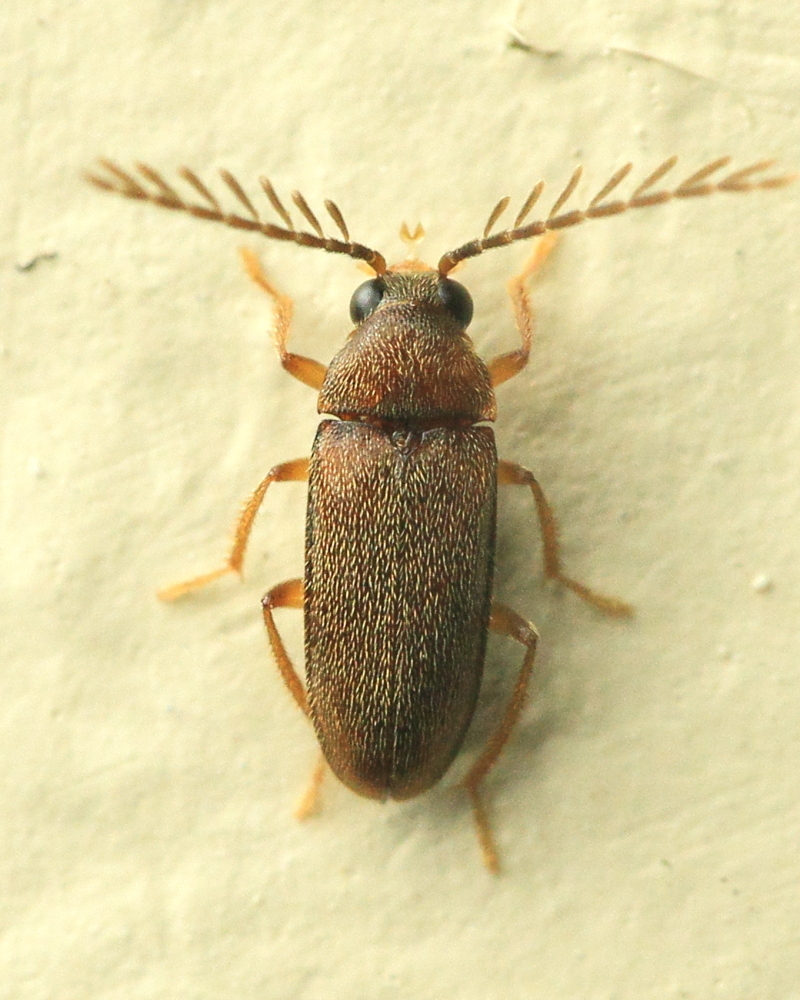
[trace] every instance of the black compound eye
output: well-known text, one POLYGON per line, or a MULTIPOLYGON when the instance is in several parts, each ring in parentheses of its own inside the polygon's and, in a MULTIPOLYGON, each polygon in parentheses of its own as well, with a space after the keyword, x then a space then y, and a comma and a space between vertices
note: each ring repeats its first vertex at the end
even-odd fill
POLYGON ((438 283, 438 294, 445 308, 452 317, 461 327, 466 328, 469 324, 473 315, 473 303, 470 295, 466 288, 458 282, 445 278, 438 283))
POLYGON ((350 303, 350 316, 354 323, 360 323, 376 310, 384 295, 386 287, 380 278, 375 278, 361 284, 353 293, 350 303))

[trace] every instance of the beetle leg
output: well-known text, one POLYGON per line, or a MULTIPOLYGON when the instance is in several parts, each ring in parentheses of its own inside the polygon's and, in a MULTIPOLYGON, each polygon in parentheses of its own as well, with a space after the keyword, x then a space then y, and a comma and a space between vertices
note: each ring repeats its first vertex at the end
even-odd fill
POLYGON ((522 343, 521 347, 515 351, 498 356, 488 362, 491 384, 495 387, 516 375, 527 365, 530 352, 533 327, 533 312, 530 302, 527 285, 533 275, 542 265, 554 247, 557 237, 556 233, 548 232, 537 241, 534 251, 522 271, 510 279, 507 286, 512 305, 516 324, 522 343))
POLYGON ((490 630, 514 639, 526 647, 525 656, 501 724, 490 738, 481 754, 468 773, 463 783, 470 798, 479 841, 485 865, 493 875, 500 872, 499 858, 486 811, 478 787, 495 763, 507 742, 523 708, 534 661, 538 636, 535 627, 505 605, 493 601, 489 624, 490 630))
MULTIPOLYGON (((263 616, 273 654, 283 679, 301 710, 308 716, 307 698, 304 686, 296 672, 275 625, 272 613, 273 608, 291 608, 302 609, 304 602, 304 591, 303 580, 298 578, 284 582, 272 588, 262 599, 263 616)), ((324 756, 320 754, 307 787, 294 809, 294 817, 301 822, 308 819, 318 811, 320 790, 327 766, 324 756)))
POLYGON ((258 286, 270 296, 275 312, 275 318, 272 333, 273 340, 280 356, 281 364, 288 373, 303 383, 317 390, 321 389, 327 370, 326 366, 315 360, 286 351, 293 310, 293 303, 291 299, 279 291, 268 279, 256 255, 247 248, 240 248, 240 257, 249 276, 258 286))
POLYGON ((274 467, 262 481, 245 504, 236 525, 233 545, 225 565, 216 570, 162 589, 158 593, 159 600, 170 601, 197 590, 229 573, 241 574, 245 551, 255 518, 269 486, 274 482, 297 481, 308 481, 309 458, 303 458, 284 463, 274 467))
POLYGON ((301 710, 308 716, 307 698, 304 686, 293 666, 274 622, 272 611, 276 608, 289 608, 302 609, 304 602, 304 585, 302 579, 296 578, 277 585, 269 590, 262 600, 263 617, 273 654, 284 682, 301 710))
POLYGON ((562 573, 555 517, 538 482, 530 471, 514 463, 502 460, 498 464, 498 485, 527 485, 532 492, 536 505, 540 523, 544 551, 545 573, 548 577, 557 580, 584 600, 604 612, 617 617, 628 617, 634 613, 630 605, 616 598, 599 594, 577 581, 562 573))
POLYGON ((327 764, 323 755, 319 754, 317 762, 306 789, 294 808, 294 816, 299 821, 304 821, 318 812, 319 808, 320 790, 327 768, 327 764))

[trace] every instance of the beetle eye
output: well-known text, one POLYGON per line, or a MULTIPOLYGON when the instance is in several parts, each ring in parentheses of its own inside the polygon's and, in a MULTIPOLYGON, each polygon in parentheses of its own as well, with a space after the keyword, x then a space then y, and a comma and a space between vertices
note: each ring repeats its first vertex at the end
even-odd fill
POLYGON ((461 327, 466 328, 469 324, 473 315, 473 303, 470 295, 466 288, 458 282, 445 278, 439 282, 438 291, 439 296, 445 308, 452 317, 461 327))
POLYGON ((361 284, 352 295, 350 303, 350 316, 354 323, 360 323, 376 310, 382 299, 385 291, 384 283, 378 278, 374 278, 361 284))

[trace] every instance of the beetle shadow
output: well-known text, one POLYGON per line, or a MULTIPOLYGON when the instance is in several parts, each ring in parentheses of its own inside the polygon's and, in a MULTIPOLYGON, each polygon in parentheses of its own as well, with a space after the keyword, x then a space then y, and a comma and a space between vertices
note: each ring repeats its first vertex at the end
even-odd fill
MULTIPOLYGON (((464 778, 502 719, 510 687, 508 675, 497 677, 498 684, 490 676, 490 687, 494 689, 487 698, 482 698, 464 745, 451 770, 442 783, 418 799, 399 804, 404 808, 393 813, 392 821, 399 844, 416 839, 425 828, 443 843, 450 843, 452 838, 462 836, 473 824, 472 806, 463 786, 464 778)), ((526 789, 534 787, 538 761, 549 740, 570 727, 564 716, 571 714, 547 703, 536 711, 533 719, 526 711, 513 732, 508 744, 481 786, 483 800, 488 811, 490 824, 496 835, 501 826, 503 801, 520 800, 526 789)))
MULTIPOLYGON (((521 748, 528 754, 534 755, 542 749, 550 737, 568 728, 572 714, 571 707, 563 703, 563 691, 555 692, 555 678, 549 649, 540 641, 528 690, 528 695, 520 717, 509 734, 508 741, 491 772, 491 776, 521 748)), ((477 709, 465 741, 465 756, 471 757, 480 753, 490 738, 501 728, 517 677, 523 654, 522 648, 501 637, 490 636, 482 685, 477 709)))
MULTIPOLYGON (((577 692, 570 692, 553 668, 550 649, 541 643, 529 687, 529 695, 520 717, 509 734, 508 741, 487 776, 484 787, 493 795, 504 788, 511 790, 525 782, 536 772, 537 763, 552 737, 567 733, 575 726, 577 692)), ((477 707, 461 751, 444 783, 443 791, 462 794, 462 782, 489 742, 502 725, 522 661, 523 649, 505 638, 490 635, 483 679, 477 707)))

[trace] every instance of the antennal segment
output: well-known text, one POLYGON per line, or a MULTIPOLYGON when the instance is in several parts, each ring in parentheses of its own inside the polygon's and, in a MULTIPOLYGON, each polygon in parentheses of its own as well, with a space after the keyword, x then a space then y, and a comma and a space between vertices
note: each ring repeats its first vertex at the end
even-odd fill
POLYGON ((720 181, 710 183, 707 178, 730 164, 731 157, 724 157, 713 161, 691 175, 674 189, 653 191, 654 186, 677 164, 677 156, 666 160, 641 183, 628 200, 606 200, 630 172, 633 166, 629 163, 618 169, 585 208, 559 214, 580 180, 582 169, 577 168, 545 219, 521 225, 542 193, 544 182, 540 181, 533 189, 516 218, 512 228, 489 235, 493 226, 509 201, 503 198, 490 214, 483 236, 443 255, 438 264, 439 275, 445 276, 461 261, 481 254, 488 250, 540 236, 546 232, 570 227, 590 219, 618 215, 630 209, 647 207, 675 199, 710 195, 719 191, 746 192, 758 189, 773 189, 788 185, 798 178, 796 174, 757 178, 756 175, 773 167, 775 160, 764 160, 729 174, 720 181))
POLYGON ((184 166, 177 172, 201 199, 200 203, 188 201, 156 171, 146 164, 137 163, 133 166, 145 183, 132 172, 125 171, 112 161, 101 158, 99 164, 106 174, 87 172, 84 177, 94 186, 134 200, 146 201, 171 210, 180 211, 205 220, 219 222, 232 228, 260 233, 268 238, 346 255, 363 261, 379 275, 386 271, 386 261, 379 252, 351 240, 341 212, 333 202, 325 201, 325 207, 344 239, 326 236, 317 218, 300 192, 293 192, 291 199, 314 231, 297 230, 269 180, 261 178, 261 186, 283 226, 262 221, 254 205, 234 176, 225 170, 220 171, 221 179, 248 215, 226 212, 216 197, 194 172, 184 166))

